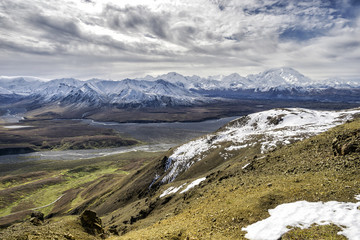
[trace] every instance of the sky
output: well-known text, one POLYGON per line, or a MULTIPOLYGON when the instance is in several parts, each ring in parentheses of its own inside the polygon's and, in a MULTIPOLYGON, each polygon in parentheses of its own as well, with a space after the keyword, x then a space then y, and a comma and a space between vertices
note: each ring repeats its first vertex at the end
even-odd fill
POLYGON ((63 77, 73 77, 81 79, 98 78, 118 80, 122 79, 175 72, 185 75, 197 75, 205 77, 211 75, 238 73, 243 76, 279 67, 292 67, 308 77, 321 80, 326 78, 339 77, 346 79, 360 79, 360 0, 305 0, 301 1, 289 0, 116 0, 0 0, 0 76, 32 76, 49 79, 63 77))

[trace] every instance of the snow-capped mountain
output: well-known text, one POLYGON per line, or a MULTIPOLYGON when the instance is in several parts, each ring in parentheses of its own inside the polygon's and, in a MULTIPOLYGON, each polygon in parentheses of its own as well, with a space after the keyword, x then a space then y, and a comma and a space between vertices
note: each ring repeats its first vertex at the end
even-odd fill
POLYGON ((191 92, 179 86, 163 80, 150 81, 125 79, 119 82, 119 84, 116 88, 116 92, 112 91, 110 95, 112 99, 111 98, 110 102, 115 104, 147 106, 154 106, 158 107, 163 106, 190 105, 198 102, 205 101, 200 95, 191 92))
POLYGON ((90 106, 99 106, 103 103, 107 103, 107 97, 103 95, 90 86, 87 82, 79 88, 75 88, 70 91, 66 96, 61 97, 61 99, 55 99, 60 101, 60 103, 64 104, 72 104, 90 106))
POLYGON ((31 77, 6 77, 2 76, 1 78, 0 76, 0 87, 1 87, 7 90, 12 94, 22 95, 24 96, 29 95, 33 93, 44 83, 40 79, 31 77))
POLYGON ((277 109, 251 114, 232 121, 216 132, 199 138, 189 142, 175 149, 168 159, 165 165, 165 172, 161 177, 163 183, 171 182, 181 173, 187 170, 193 165, 211 155, 213 156, 214 152, 218 152, 218 158, 225 160, 235 154, 239 154, 237 150, 255 148, 261 153, 265 153, 280 145, 285 145, 318 134, 343 123, 352 118, 354 114, 360 114, 360 109, 354 109, 342 111, 320 111, 296 108, 290 109, 277 109))
POLYGON ((314 87, 321 88, 327 88, 331 87, 337 89, 341 88, 343 89, 358 88, 360 87, 360 83, 359 81, 351 80, 344 80, 340 78, 331 78, 320 82, 315 85, 314 86, 314 87))
POLYGON ((246 76, 253 84, 248 85, 248 88, 254 88, 261 91, 267 91, 271 89, 278 88, 284 89, 293 88, 306 87, 310 86, 313 82, 312 80, 291 68, 279 68, 275 69, 271 69, 259 74, 246 76))
POLYGON ((55 101, 67 96, 69 94, 80 86, 80 81, 76 82, 75 81, 74 79, 69 80, 67 79, 57 79, 52 81, 44 83, 37 88, 31 95, 33 96, 35 95, 48 101, 55 101))
MULTIPOLYGON (((216 97, 255 97, 274 97, 278 96, 287 98, 289 97, 302 98, 304 94, 309 93, 308 95, 321 94, 323 90, 333 88, 341 91, 358 89, 360 85, 359 81, 354 80, 352 81, 337 79, 330 79, 322 81, 314 81, 295 70, 288 67, 284 67, 280 68, 274 68, 261 73, 249 75, 244 77, 236 73, 231 74, 227 76, 221 75, 211 76, 204 78, 195 75, 190 77, 173 72, 155 77, 149 76, 137 79, 153 81, 161 79, 165 80, 187 89, 193 91, 209 96, 216 97), (249 94, 252 96, 247 96, 249 94)), ((330 95, 335 93, 333 91, 327 95, 332 96, 330 95)), ((356 95, 357 93, 352 94, 356 95)))
POLYGON ((86 105, 91 106, 108 104, 120 107, 162 107, 166 106, 191 105, 209 102, 211 97, 255 99, 286 99, 328 101, 360 101, 360 83, 356 81, 346 81, 339 79, 331 79, 327 81, 314 81, 291 68, 276 68, 257 74, 244 77, 236 73, 225 76, 221 75, 204 78, 197 76, 186 76, 173 72, 155 77, 149 76, 142 78, 117 81, 94 79, 83 81, 72 78, 55 79, 50 81, 42 81, 36 78, 26 77, 0 77, 0 95, 14 95, 21 99, 26 98, 30 103, 33 98, 37 103, 44 104, 48 103, 86 105))
POLYGON ((207 80, 198 76, 194 75, 195 76, 184 76, 175 72, 169 72, 169 73, 161 75, 155 77, 148 75, 146 77, 142 78, 138 78, 135 80, 143 80, 152 81, 163 80, 179 86, 180 87, 190 90, 193 89, 198 89, 200 85, 201 85, 205 82, 207 82, 207 80))
POLYGON ((163 80, 148 81, 127 79, 120 81, 112 81, 93 79, 86 81, 81 81, 76 79, 70 78, 57 79, 46 82, 35 81, 29 82, 23 79, 17 79, 0 82, 1 94, 17 94, 28 100, 33 99, 41 103, 54 103, 66 105, 72 104, 86 106, 115 105, 121 107, 133 106, 134 107, 158 107, 184 105, 190 105, 208 101, 200 95, 190 91, 185 88, 167 81, 163 80))
POLYGON ((250 87, 253 83, 253 81, 247 78, 243 77, 236 73, 234 73, 227 76, 222 77, 220 80, 225 89, 245 89, 250 87))

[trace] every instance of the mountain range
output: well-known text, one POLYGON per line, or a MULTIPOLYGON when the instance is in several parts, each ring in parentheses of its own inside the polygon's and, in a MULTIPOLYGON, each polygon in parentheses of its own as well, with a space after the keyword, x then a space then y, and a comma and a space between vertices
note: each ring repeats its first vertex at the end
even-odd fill
POLYGON ((82 81, 72 78, 66 78, 43 81, 37 78, 25 77, 0 77, 0 98, 2 103, 23 101, 37 105, 57 104, 61 106, 73 105, 79 107, 86 107, 113 106, 120 108, 162 107, 189 106, 205 104, 214 101, 214 98, 249 99, 284 99, 330 101, 351 101, 356 102, 360 100, 360 82, 337 79, 329 79, 325 81, 314 81, 291 68, 276 68, 257 74, 244 77, 236 73, 225 76, 215 76, 204 78, 197 76, 186 76, 173 72, 155 77, 149 76, 141 78, 116 81, 93 79, 82 81))
POLYGON ((131 106, 162 106, 185 105, 193 104, 202 99, 201 96, 169 82, 162 80, 150 81, 126 79, 121 81, 112 81, 92 79, 87 81, 82 81, 70 78, 57 79, 45 82, 35 79, 26 79, 18 76, 18 78, 0 79, 0 94, 5 95, 11 95, 20 100, 33 100, 39 103, 55 103, 63 105, 67 105, 71 104, 89 106, 100 106, 103 104, 111 104, 118 105, 122 107, 131 106))

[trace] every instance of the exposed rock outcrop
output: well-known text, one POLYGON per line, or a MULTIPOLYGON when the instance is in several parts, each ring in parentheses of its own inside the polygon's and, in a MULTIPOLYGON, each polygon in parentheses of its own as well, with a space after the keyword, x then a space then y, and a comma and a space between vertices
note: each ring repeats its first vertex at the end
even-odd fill
POLYGON ((85 210, 81 215, 80 217, 81 223, 87 233, 94 235, 101 234, 105 233, 102 225, 102 220, 97 216, 96 212, 89 210, 85 210))
POLYGON ((33 225, 38 226, 42 225, 42 224, 44 221, 44 214, 41 212, 35 211, 37 212, 32 212, 31 215, 30 221, 33 225))
POLYGON ((342 135, 338 135, 337 137, 333 139, 332 145, 332 149, 335 156, 343 156, 356 152, 360 152, 360 132, 353 132, 346 134, 342 135))

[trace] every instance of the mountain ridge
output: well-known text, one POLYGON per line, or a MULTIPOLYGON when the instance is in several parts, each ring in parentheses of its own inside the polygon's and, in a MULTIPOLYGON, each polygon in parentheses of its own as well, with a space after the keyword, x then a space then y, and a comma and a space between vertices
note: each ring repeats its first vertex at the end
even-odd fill
MULTIPOLYGON (((273 68, 257 74, 251 74, 245 77, 242 76, 237 73, 233 73, 229 75, 214 76, 210 76, 206 78, 200 77, 195 75, 191 76, 184 76, 176 72, 172 72, 154 77, 149 75, 145 77, 132 79, 127 78, 122 80, 117 81, 98 79, 80 80, 73 78, 65 78, 55 79, 44 82, 36 78, 12 77, 0 77, 0 86, 16 94, 22 93, 21 89, 25 86, 15 86, 14 83, 19 85, 29 83, 42 89, 50 85, 55 85, 61 83, 71 86, 79 87, 87 82, 97 85, 102 82, 112 83, 114 85, 118 85, 122 82, 126 83, 128 80, 139 81, 153 82, 159 80, 163 80, 179 86, 188 90, 195 89, 193 90, 230 89, 256 89, 260 91, 267 91, 267 90, 281 87, 286 88, 292 87, 325 88, 355 88, 360 87, 360 83, 354 80, 345 80, 338 78, 332 78, 321 81, 314 81, 295 70, 295 69, 287 67, 280 68, 273 68)), ((111 91, 111 89, 105 87, 106 91, 111 91)))
MULTIPOLYGON (((125 79, 118 81, 95 79, 81 81, 74 78, 64 78, 51 80, 45 82, 35 78, 18 77, 10 78, 0 78, 0 98, 4 100, 1 102, 0 111, 5 112, 10 108, 26 109, 31 117, 50 118, 54 116, 69 118, 89 117, 95 115, 105 118, 98 110, 102 108, 118 116, 119 110, 153 109, 155 113, 158 109, 176 109, 183 107, 187 108, 200 107, 199 112, 210 112, 201 108, 212 108, 211 104, 233 104, 240 100, 257 100, 266 101, 270 100, 289 101, 312 101, 316 103, 360 103, 360 83, 355 81, 345 81, 334 79, 328 82, 315 82, 292 68, 274 68, 261 73, 243 77, 236 73, 225 76, 218 76, 203 78, 196 76, 184 76, 175 72, 160 75, 156 77, 148 76, 136 79, 125 79)), ((179 110, 182 115, 186 113, 179 110)))

